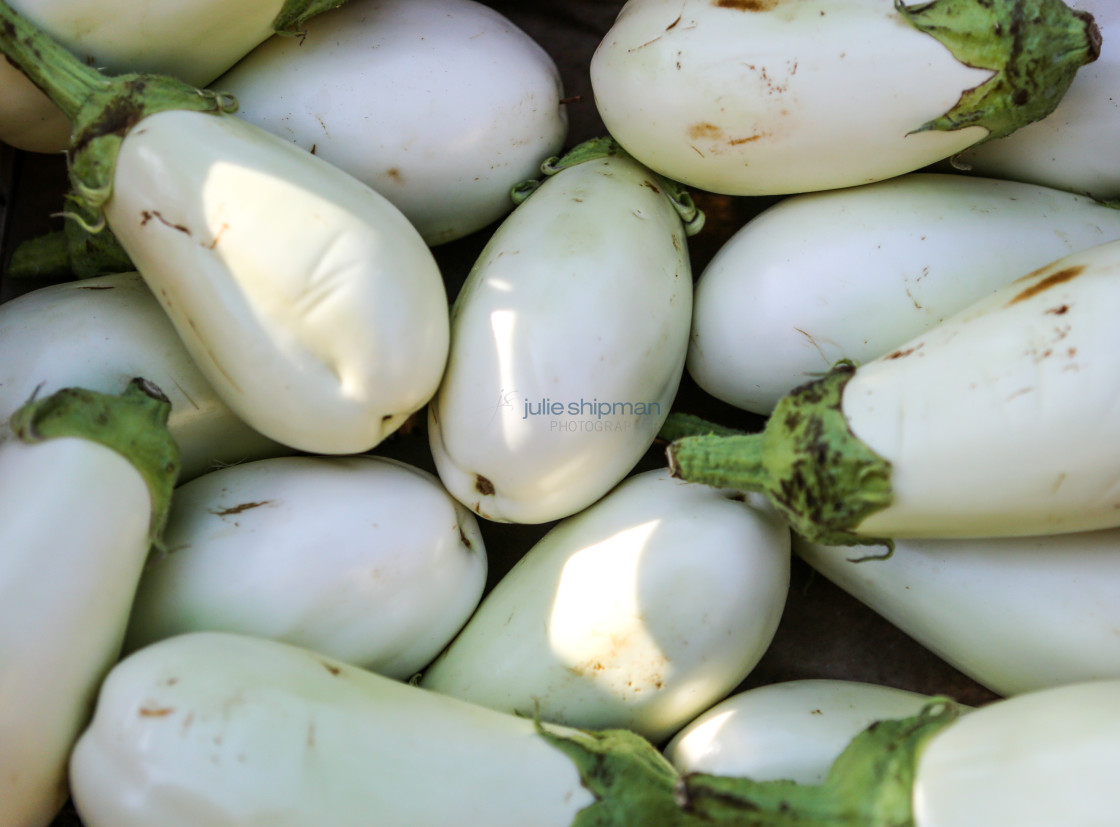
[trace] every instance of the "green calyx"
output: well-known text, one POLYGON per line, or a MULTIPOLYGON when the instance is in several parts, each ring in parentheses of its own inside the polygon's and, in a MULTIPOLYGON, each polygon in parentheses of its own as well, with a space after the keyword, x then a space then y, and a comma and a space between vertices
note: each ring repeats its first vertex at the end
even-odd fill
POLYGON ((876 722, 855 737, 834 762, 823 784, 814 786, 785 781, 756 781, 750 778, 678 773, 652 745, 634 733, 618 730, 560 735, 537 725, 538 733, 573 761, 586 788, 596 800, 578 813, 571 827, 626 827, 630 825, 657 825, 661 827, 695 827, 719 825, 742 827, 913 827, 912 792, 920 753, 928 741, 958 718, 962 708, 948 699, 936 699, 915 716, 876 722))
POLYGON ((148 380, 135 378, 121 395, 105 394, 82 388, 65 388, 43 399, 33 397, 10 417, 10 427, 17 438, 29 444, 65 437, 77 437, 100 444, 118 453, 135 467, 146 483, 151 498, 150 541, 158 546, 168 515, 172 494, 180 469, 179 449, 167 428, 171 404, 161 390, 148 380))
POLYGON ((975 68, 990 70, 993 74, 987 81, 962 93, 960 99, 950 110, 913 131, 948 130, 979 126, 989 130, 985 141, 1002 137, 1051 113, 1057 107, 1081 66, 1098 59, 1102 37, 1090 13, 1071 9, 1060 0, 935 0, 911 6, 900 0, 894 0, 896 10, 913 26, 941 42, 959 62, 975 68))
MULTIPOLYGON (((540 167, 542 175, 547 178, 569 168, 590 161, 611 157, 623 157, 639 163, 611 136, 601 136, 584 141, 562 156, 554 156, 545 160, 540 167)), ((705 215, 695 204, 690 194, 680 183, 663 177, 649 169, 648 174, 655 179, 680 217, 687 236, 694 236, 704 227, 705 215)), ((529 179, 514 185, 511 190, 511 197, 516 205, 521 205, 541 184, 543 179, 529 179)))
POLYGON ((674 477, 717 487, 764 493, 796 531, 812 541, 834 545, 891 545, 887 539, 861 536, 855 530, 867 516, 892 504, 891 465, 853 434, 842 411, 842 391, 856 369, 849 363, 841 363, 821 378, 797 388, 778 403, 761 433, 742 435, 691 435, 671 442, 666 453, 674 477))
POLYGON ((82 63, 79 59, 0 0, 0 51, 49 97, 73 123, 69 161, 73 197, 95 212, 110 198, 117 153, 125 134, 144 118, 157 112, 175 109, 219 113, 236 112, 237 102, 230 96, 196 88, 170 77, 135 73, 109 77, 82 63))
POLYGON ((113 233, 106 228, 96 229, 104 223, 97 214, 81 203, 74 203, 73 209, 59 214, 66 219, 63 229, 32 238, 22 243, 13 250, 6 276, 13 278, 63 280, 89 278, 102 275, 132 271, 136 268, 113 233))

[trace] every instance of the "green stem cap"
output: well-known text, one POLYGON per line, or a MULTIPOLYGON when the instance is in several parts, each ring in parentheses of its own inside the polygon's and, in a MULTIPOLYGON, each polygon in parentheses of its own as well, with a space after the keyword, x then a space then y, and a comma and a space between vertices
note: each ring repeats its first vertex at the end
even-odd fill
POLYGON ((157 386, 145 379, 135 378, 121 395, 105 394, 82 388, 66 388, 40 400, 33 397, 10 417, 10 427, 17 438, 30 444, 63 437, 76 437, 89 440, 111 449, 129 461, 141 475, 147 486, 151 498, 150 541, 158 546, 167 520, 172 494, 180 469, 179 449, 166 426, 172 404, 157 386))
POLYGON ((987 81, 962 93, 957 103, 942 115, 923 124, 914 131, 955 130, 977 125, 989 130, 984 141, 1000 138, 1051 113, 1058 106, 1080 67, 1097 59, 1103 38, 1090 13, 1072 9, 1060 0, 937 0, 911 5, 901 0, 894 0, 895 9, 913 26, 941 42, 960 63, 993 72, 987 81))
POLYGON ((761 433, 741 435, 689 435, 670 443, 666 455, 674 477, 717 487, 764 493, 795 530, 810 540, 830 544, 891 545, 888 539, 860 536, 856 530, 865 517, 892 504, 891 464, 853 434, 842 411, 843 390, 856 368, 849 363, 841 363, 821 378, 795 389, 778 403, 761 433))

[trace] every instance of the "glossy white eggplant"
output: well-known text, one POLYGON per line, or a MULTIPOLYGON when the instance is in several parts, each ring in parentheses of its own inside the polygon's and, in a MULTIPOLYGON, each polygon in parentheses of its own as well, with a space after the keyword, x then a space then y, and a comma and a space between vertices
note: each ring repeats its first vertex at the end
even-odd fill
POLYGON ((74 198, 105 220, 169 316, 186 347, 219 396, 252 428, 294 449, 325 454, 361 453, 375 446, 426 403, 437 387, 447 356, 448 328, 447 298, 439 269, 427 245, 398 209, 355 178, 285 141, 230 115, 233 101, 165 76, 131 75, 107 78, 78 60, 5 5, 0 3, 0 49, 77 120, 69 166, 74 198))
POLYGON ((697 772, 725 776, 744 776, 760 781, 787 779, 802 784, 820 784, 825 780, 829 768, 852 739, 875 721, 916 715, 932 699, 927 695, 865 682, 830 679, 802 679, 758 686, 736 694, 709 709, 675 735, 663 752, 681 773, 697 772))
POLYGON ((73 799, 86 827, 234 827, 320 827, 325 824, 349 827, 378 823, 430 827, 468 824, 495 827, 567 827, 595 798, 582 784, 575 763, 535 732, 532 720, 505 715, 392 680, 288 644, 224 633, 191 633, 156 643, 121 661, 104 682, 93 721, 75 748, 70 768, 73 799))
POLYGON ((915 4, 882 0, 817 0, 791 3, 772 0, 629 0, 595 52, 590 70, 596 104, 608 131, 640 162, 691 187, 734 195, 784 194, 863 184, 913 171, 1044 116, 1057 104, 1079 66, 1096 58, 1101 39, 1088 14, 1075 14, 1060 2, 951 0, 915 4))
POLYGON ((1092 14, 1102 35, 1102 45, 1099 59, 1080 71, 1059 106, 1047 117, 1023 128, 1012 135, 967 149, 952 160, 956 166, 977 174, 1030 182, 1086 194, 1105 200, 1120 199, 1120 143, 1113 139, 1120 129, 1120 52, 1120 5, 1110 0, 1069 0, 1069 6, 1092 14))
POLYGON ((626 728, 659 743, 744 680, 767 649, 784 608, 789 579, 789 531, 769 508, 755 509, 735 493, 679 482, 662 469, 632 476, 592 507, 558 524, 535 545, 493 589, 460 634, 421 678, 421 686, 487 706, 585 729, 626 728))
POLYGON ((393 460, 360 456, 275 458, 218 470, 177 489, 165 536, 166 551, 146 567, 137 592, 125 646, 127 652, 172 635, 205 630, 230 631, 287 641, 394 678, 407 678, 433 660, 467 620, 482 596, 488 560, 474 515, 447 494, 431 474, 393 460))
POLYGON ((858 563, 850 548, 825 546, 795 538, 795 551, 811 566, 964 673, 1000 695, 1006 696, 1066 683, 1105 678, 1120 678, 1120 615, 1114 598, 1120 585, 1120 528, 1052 536, 971 540, 895 540, 893 554, 887 559, 858 563))
POLYGON ((1120 212, 1086 198, 1047 188, 1007 181, 941 174, 915 173, 866 186, 788 197, 740 228, 717 252, 697 281, 687 370, 700 387, 717 398, 755 413, 769 413, 781 397, 845 359, 860 363, 883 355, 1014 279, 1059 257, 1120 237, 1120 212))
MULTIPOLYGON (((80 57, 84 63, 118 74, 137 70, 172 75, 194 85, 207 85, 274 32, 299 25, 303 16, 342 2, 306 2, 278 0, 240 0, 236 3, 214 0, 13 0, 14 7, 80 57)), ((14 66, 0 61, 0 140, 17 148, 39 152, 61 152, 68 146, 72 126, 67 116, 14 66)))
POLYGON ((35 290, 0 305, 0 423, 35 393, 48 394, 65 387, 80 386, 103 392, 115 392, 135 376, 144 376, 162 389, 171 403, 168 427, 182 454, 179 481, 186 481, 219 466, 286 453, 290 450, 250 428, 220 399, 189 356, 169 320, 138 273, 130 272, 49 286, 35 290))
POLYGON ((762 434, 686 437, 670 445, 670 461, 681 477, 742 490, 764 490, 803 536, 824 543, 882 543, 886 538, 1020 536, 1086 531, 1120 525, 1120 421, 1113 414, 1120 374, 1120 327, 1113 322, 1120 311, 1120 240, 1069 255, 1013 282, 886 355, 860 366, 842 365, 780 401, 762 434))
POLYGON ((508 191, 516 184, 537 174, 541 161, 560 152, 568 130, 560 76, 550 55, 501 13, 473 0, 350 0, 343 6, 308 22, 300 39, 275 35, 211 85, 238 98, 239 116, 296 144, 354 175, 389 199, 406 216, 430 245, 452 241, 497 221, 514 207, 508 191))
POLYGON ((650 447, 673 402, 683 370, 691 317, 692 287, 686 232, 668 184, 605 141, 592 141, 550 167, 551 175, 499 227, 479 256, 452 308, 452 341, 446 374, 428 410, 430 442, 438 473, 450 492, 482 517, 503 522, 540 523, 569 516, 596 501, 627 475, 650 447))
POLYGON ((109 403, 86 392, 67 389, 21 408, 6 439, 0 442, 0 802, 0 824, 4 827, 47 827, 67 797, 67 764, 72 746, 86 724, 98 685, 119 655, 133 593, 155 532, 164 517, 176 466, 174 446, 163 427, 168 407, 166 399, 149 396, 151 386, 138 384, 109 403), (148 446, 129 451, 127 442, 144 443, 148 446))

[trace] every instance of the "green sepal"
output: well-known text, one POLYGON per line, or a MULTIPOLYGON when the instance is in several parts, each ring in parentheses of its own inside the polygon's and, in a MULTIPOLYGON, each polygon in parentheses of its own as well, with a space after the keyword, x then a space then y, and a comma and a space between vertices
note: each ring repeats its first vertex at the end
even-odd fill
POLYGON ((755 827, 914 827, 912 796, 920 753, 929 740, 957 720, 963 708, 948 699, 935 699, 915 716, 878 721, 854 737, 830 768, 823 785, 802 785, 789 781, 756 781, 751 779, 700 774, 684 774, 677 791, 682 807, 704 824, 749 825, 755 827))
POLYGON ((342 5, 343 0, 285 0, 284 5, 271 24, 275 34, 290 36, 297 36, 303 34, 304 24, 313 17, 342 5))
POLYGON ((136 268, 114 234, 83 205, 75 204, 73 210, 59 214, 66 219, 63 229, 26 240, 14 249, 6 276, 16 279, 44 279, 57 280, 80 279, 131 271, 136 268))
POLYGON ((843 390, 856 368, 850 363, 840 363, 824 376, 799 387, 779 401, 761 433, 742 435, 700 435, 684 437, 668 445, 667 458, 674 477, 718 487, 763 493, 796 531, 810 540, 831 545, 893 545, 889 539, 860 536, 855 530, 866 517, 889 506, 893 499, 890 462, 876 453, 853 433, 842 411, 843 390))
MULTIPOLYGON (((569 168, 591 161, 609 157, 623 157, 639 163, 612 136, 606 135, 589 139, 577 145, 563 155, 547 158, 540 166, 541 174, 547 178, 569 168)), ((704 227, 705 215, 695 204, 690 194, 683 185, 647 169, 650 176, 654 178, 680 217, 687 236, 692 237, 704 227)), ((511 198, 516 206, 522 204, 542 183, 541 179, 529 179, 514 185, 511 189, 511 198)))
POLYGON ((976 87, 963 91, 957 103, 948 111, 918 127, 915 132, 935 130, 950 131, 977 125, 989 130, 982 142, 1002 137, 1051 113, 1057 107, 1081 66, 1098 59, 1102 37, 1090 13, 1071 9, 1060 0, 934 0, 910 7, 902 0, 894 0, 895 9, 913 26, 940 41, 961 64, 994 72, 991 78, 976 87))
POLYGON ((162 111, 181 110, 225 114, 237 111, 237 100, 228 94, 199 89, 169 76, 138 74, 128 74, 112 78, 104 85, 92 91, 74 117, 74 132, 69 153, 69 170, 73 198, 89 209, 96 211, 111 197, 116 161, 120 146, 128 132, 146 117, 162 111))
POLYGON ((159 548, 170 506, 172 494, 181 467, 179 450, 166 425, 172 404, 157 386, 145 379, 135 378, 121 395, 106 394, 82 388, 64 388, 42 399, 32 398, 10 416, 9 424, 14 435, 25 443, 34 444, 57 438, 74 437, 90 440, 114 451, 130 462, 142 476, 149 491, 151 502, 149 537, 151 543, 159 548))
POLYGON ((676 802, 676 786, 680 775, 659 751, 639 735, 627 730, 582 731, 570 736, 547 730, 539 721, 534 721, 538 734, 570 758, 577 768, 583 784, 597 800, 578 812, 570 827, 629 827, 633 825, 656 825, 660 827, 673 827, 690 823, 676 802))

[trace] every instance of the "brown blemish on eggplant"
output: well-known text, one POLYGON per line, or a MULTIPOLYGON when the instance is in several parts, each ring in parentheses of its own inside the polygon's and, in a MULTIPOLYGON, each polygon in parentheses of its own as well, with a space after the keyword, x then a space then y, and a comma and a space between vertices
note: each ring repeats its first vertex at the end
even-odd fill
POLYGON ((320 661, 321 665, 333 676, 340 676, 342 671, 340 668, 324 661, 320 661))
POLYGON ((886 360, 892 360, 906 357, 921 349, 924 345, 924 343, 919 343, 918 345, 902 350, 897 350, 883 357, 886 360))
POLYGON ((672 23, 667 26, 665 31, 668 31, 676 27, 682 20, 682 16, 679 15, 672 23))
POLYGON ((215 249, 224 234, 229 228, 228 223, 223 223, 221 227, 210 244, 206 245, 206 248, 211 250, 215 249))
POLYGON ((713 5, 720 8, 726 8, 735 9, 741 11, 758 12, 771 10, 777 6, 780 0, 713 0, 713 5))
POLYGON ((143 210, 141 213, 141 218, 140 227, 146 226, 153 218, 168 227, 190 236, 191 232, 188 228, 182 225, 172 223, 163 217, 159 211, 153 211, 143 210))
POLYGON ((768 133, 760 133, 743 138, 731 139, 727 142, 732 146, 735 146, 756 141, 766 137, 768 133))
POLYGON ((268 499, 267 501, 251 502, 245 503, 232 507, 210 512, 217 516, 222 517, 239 514, 245 511, 255 508, 270 504, 274 501, 268 499))
POLYGON ((644 180, 641 185, 650 189, 655 193, 659 193, 661 192, 660 188, 656 186, 653 182, 648 180, 644 180))
POLYGON ((175 711, 174 708, 166 707, 148 707, 146 706, 139 709, 139 715, 142 717, 165 717, 171 714, 175 711))
MULTIPOLYGON (((1080 275, 1086 268, 1085 264, 1064 268, 1043 278, 1036 283, 1025 289, 1008 302, 1008 307, 1039 294, 1057 285, 1068 282, 1080 275)), ((1036 276, 1042 271, 1035 271, 1031 276, 1036 276)))
POLYGON ((385 171, 384 175, 396 183, 403 183, 403 176, 398 167, 391 167, 385 171))
POLYGON ((481 475, 476 475, 475 486, 476 490, 484 496, 493 496, 496 490, 494 484, 487 478, 481 475))
POLYGON ((1068 304, 1063 304, 1055 308, 1048 309, 1045 314, 1058 315, 1063 315, 1068 312, 1070 308, 1068 304))
POLYGON ((688 133, 690 138, 695 139, 707 138, 711 139, 723 137, 723 132, 722 128, 709 122, 699 122, 689 127, 688 133))
POLYGON ((466 546, 468 549, 472 549, 473 547, 472 543, 466 535, 462 527, 460 525, 458 529, 462 544, 466 546))

